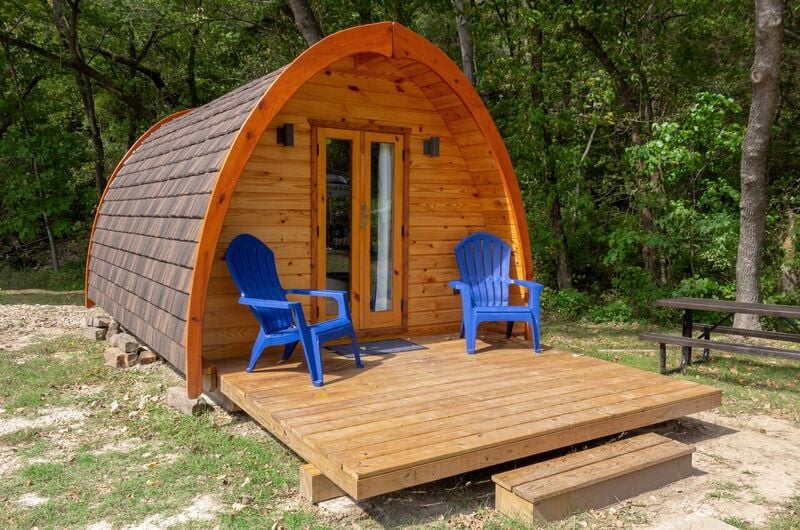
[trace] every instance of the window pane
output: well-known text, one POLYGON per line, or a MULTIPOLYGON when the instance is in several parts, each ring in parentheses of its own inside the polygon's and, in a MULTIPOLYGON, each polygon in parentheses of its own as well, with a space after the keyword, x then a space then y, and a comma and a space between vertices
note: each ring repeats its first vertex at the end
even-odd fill
POLYGON ((371 207, 370 230, 370 290, 371 310, 376 312, 392 310, 393 264, 393 211, 394 165, 395 143, 372 142, 370 147, 371 167, 370 201, 371 207))
MULTIPOLYGON (((352 141, 339 139, 327 138, 326 144, 326 288, 349 291, 351 284, 351 268, 350 251, 351 223, 352 141)), ((335 300, 325 298, 326 315, 337 315, 337 305, 335 300)))

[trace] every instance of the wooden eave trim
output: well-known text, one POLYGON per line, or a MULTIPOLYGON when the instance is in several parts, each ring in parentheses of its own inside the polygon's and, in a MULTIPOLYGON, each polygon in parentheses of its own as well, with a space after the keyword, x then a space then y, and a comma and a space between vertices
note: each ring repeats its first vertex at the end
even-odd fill
POLYGON ((111 184, 128 159, 146 139, 165 124, 193 110, 194 109, 190 108, 179 111, 165 117, 153 125, 141 135, 129 149, 117 165, 108 180, 97 206, 91 229, 86 257, 84 291, 84 295, 85 307, 90 308, 94 306, 94 301, 88 298, 89 278, 89 264, 94 236, 102 204, 110 188, 111 184))
POLYGON ((269 124, 294 94, 315 74, 342 58, 359 53, 368 52, 378 53, 386 57, 392 57, 393 22, 382 22, 343 30, 327 37, 306 50, 284 69, 272 83, 248 117, 239 131, 222 164, 201 228, 189 293, 189 307, 186 326, 186 376, 188 397, 193 398, 202 394, 202 335, 207 289, 216 248, 225 216, 238 180, 253 150, 269 124))
POLYGON ((525 277, 530 277, 532 269, 529 235, 520 191, 511 161, 502 139, 482 100, 460 70, 444 52, 422 37, 395 22, 381 22, 342 30, 329 36, 307 49, 283 70, 267 89, 240 129, 223 162, 202 224, 189 291, 189 307, 186 324, 186 365, 185 370, 188 397, 194 398, 202 394, 202 337, 206 298, 210 275, 221 229, 237 183, 256 145, 271 122, 293 95, 314 75, 342 58, 367 52, 400 59, 413 59, 437 73, 469 110, 487 141, 501 173, 505 193, 511 202, 517 236, 520 242, 525 277))
POLYGON ((395 24, 393 35, 393 53, 395 59, 411 59, 426 66, 440 77, 461 100, 472 116, 489 145, 493 157, 500 171, 505 194, 510 200, 515 227, 520 246, 525 278, 530 279, 533 272, 530 242, 525 213, 519 186, 511 160, 502 138, 482 99, 460 69, 443 51, 421 36, 399 24, 395 24))

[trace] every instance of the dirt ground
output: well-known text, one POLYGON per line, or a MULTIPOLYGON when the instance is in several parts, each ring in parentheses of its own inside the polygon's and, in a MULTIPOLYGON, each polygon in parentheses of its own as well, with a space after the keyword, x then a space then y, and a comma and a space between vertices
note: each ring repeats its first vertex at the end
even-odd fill
MULTIPOLYGON (((758 526, 763 524, 797 493, 800 486, 800 424, 767 416, 744 415, 727 417, 711 410, 657 426, 653 430, 696 447, 694 475, 671 485, 584 515, 577 520, 580 527, 609 528, 622 527, 661 528, 708 528, 722 520, 758 526)), ((317 510, 322 519, 335 527, 383 526, 389 521, 413 524, 442 522, 446 527, 483 528, 486 510, 493 506, 493 487, 489 476, 501 468, 493 468, 382 496, 356 504, 344 498, 320 504, 317 510)), ((72 306, 0 305, 0 350, 14 351, 40 339, 75 332, 82 322, 84 309, 72 306)), ((51 429, 50 436, 73 432, 87 412, 73 409, 44 409, 35 418, 11 416, 0 424, 0 434, 6 435, 30 427, 51 429)), ((152 516, 142 522, 139 528, 161 528, 212 520, 219 511, 237 511, 237 506, 221 506, 211 491, 207 497, 198 498, 181 513, 152 516)), ((244 416, 215 411, 232 432, 269 439, 264 432, 244 416)), ((26 465, 9 448, 0 447, 0 478, 26 465)), ((48 500, 30 496, 15 500, 20 504, 34 506, 48 500)), ((294 493, 285 500, 289 504, 303 503, 298 494, 294 493)), ((70 440, 64 438, 63 450, 69 452, 70 440)), ((109 527, 101 521, 94 528, 109 527)), ((80 391, 93 392, 90 387, 80 391)))

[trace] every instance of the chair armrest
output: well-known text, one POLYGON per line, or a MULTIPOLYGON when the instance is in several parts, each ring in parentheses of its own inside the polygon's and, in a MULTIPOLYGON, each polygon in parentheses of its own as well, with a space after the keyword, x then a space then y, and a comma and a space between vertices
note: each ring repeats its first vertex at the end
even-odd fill
POLYGON ((452 280, 447 283, 455 290, 461 293, 462 303, 463 308, 473 307, 471 287, 466 283, 462 281, 458 280, 452 280))
POLYGON ((514 279, 509 279, 509 284, 518 285, 528 289, 529 293, 528 302, 529 307, 534 307, 538 308, 540 303, 540 297, 544 287, 543 284, 533 281, 514 279))
POLYGON ((329 290, 307 289, 286 289, 286 292, 292 294, 313 296, 322 297, 337 298, 348 294, 348 291, 336 290, 329 290))
POLYGON ((345 318, 350 320, 349 307, 347 303, 347 299, 348 291, 334 290, 323 290, 301 289, 285 289, 288 294, 302 295, 320 297, 332 298, 337 301, 338 309, 338 318, 345 318))
POLYGON ((283 301, 260 299, 256 298, 240 297, 238 302, 241 304, 256 307, 263 307, 267 308, 291 310, 294 305, 302 305, 298 302, 283 301))
POLYGON ((284 301, 260 299, 254 298, 240 297, 239 302, 241 304, 256 307, 262 307, 276 309, 283 309, 291 311, 296 325, 301 331, 305 332, 307 326, 301 302, 284 301))

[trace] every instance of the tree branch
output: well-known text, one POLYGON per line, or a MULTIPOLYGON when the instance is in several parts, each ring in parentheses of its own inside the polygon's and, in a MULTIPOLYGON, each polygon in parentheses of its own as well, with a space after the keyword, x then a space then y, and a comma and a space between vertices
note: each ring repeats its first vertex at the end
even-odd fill
POLYGON ((0 32, 0 42, 4 42, 11 46, 28 50, 53 63, 60 67, 66 67, 84 75, 92 79, 115 96, 134 109, 141 110, 143 105, 136 99, 127 94, 111 80, 103 74, 84 62, 78 61, 71 57, 64 57, 40 47, 37 45, 14 37, 3 32, 0 32))
MULTIPOLYGON (((24 102, 28 97, 42 78, 40 75, 36 75, 31 80, 21 94, 19 100, 16 105, 17 108, 21 107, 24 102)), ((2 138, 8 129, 14 122, 14 116, 10 113, 9 115, 0 120, 0 138, 2 138)))
POLYGON ((120 55, 99 47, 92 46, 89 49, 116 63, 132 68, 150 79, 159 91, 167 87, 160 72, 140 64, 139 60, 120 55))
POLYGON ((622 97, 623 103, 629 112, 638 113, 639 109, 639 100, 637 93, 628 80, 628 75, 620 69, 617 65, 610 57, 600 42, 594 34, 589 28, 578 23, 577 19, 573 18, 573 26, 578 33, 582 44, 586 50, 592 52, 615 83, 622 97))

